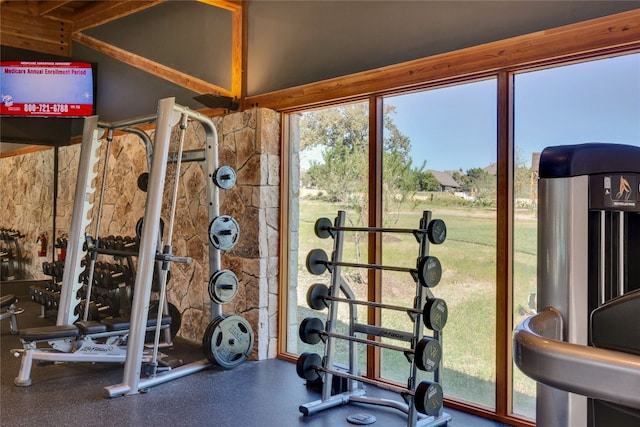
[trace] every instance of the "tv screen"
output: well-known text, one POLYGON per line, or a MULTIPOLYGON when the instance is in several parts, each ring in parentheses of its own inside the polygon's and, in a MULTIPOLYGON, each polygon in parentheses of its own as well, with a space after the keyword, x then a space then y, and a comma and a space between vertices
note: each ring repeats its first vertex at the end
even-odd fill
POLYGON ((91 63, 79 62, 40 62, 18 61, 1 61, 0 66, 0 90, 1 94, 0 115, 7 116, 56 117, 83 117, 95 114, 95 65, 91 63))

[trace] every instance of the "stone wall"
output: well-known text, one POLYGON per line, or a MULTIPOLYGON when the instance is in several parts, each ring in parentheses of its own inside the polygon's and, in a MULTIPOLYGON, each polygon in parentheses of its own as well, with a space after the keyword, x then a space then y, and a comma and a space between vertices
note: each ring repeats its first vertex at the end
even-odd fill
MULTIPOLYGON (((41 279, 46 277, 42 274, 42 262, 51 260, 53 245, 53 222, 54 148, 48 148, 41 151, 33 152, 0 159, 0 228, 17 230, 25 236, 18 239, 23 268, 21 274, 14 277, 18 279, 41 279), (38 256, 40 244, 37 240, 43 232, 48 240, 47 258, 38 256)), ((16 253, 15 243, 2 242, 3 247, 7 247, 16 253)), ((13 261, 14 266, 18 263, 13 261)))
MULTIPOLYGON (((256 342, 252 359, 274 358, 277 350, 277 293, 278 285, 280 141, 279 115, 271 110, 253 109, 215 118, 219 141, 219 164, 232 166, 238 175, 236 185, 228 190, 220 190, 220 213, 234 217, 240 225, 240 236, 234 248, 222 254, 222 268, 233 270, 239 280, 239 293, 231 302, 223 306, 223 313, 242 315, 253 327, 256 342)), ((172 264, 167 300, 182 312, 182 326, 178 335, 199 342, 210 319, 208 251, 209 246, 206 189, 206 175, 203 164, 194 162, 182 164, 179 183, 177 207, 172 245, 174 255, 190 256, 194 261, 189 264, 172 264)), ((111 144, 99 236, 134 236, 136 223, 144 214, 145 194, 136 186, 138 175, 147 170, 146 153, 141 139, 134 134, 117 135, 111 144)), ((80 145, 59 148, 59 189, 57 204, 57 235, 70 228, 80 145)), ((184 150, 204 149, 205 133, 200 123, 192 122, 187 127, 184 150)), ((168 164, 162 216, 167 225, 169 221, 169 208, 176 165, 168 164)), ((34 181, 31 161, 17 165, 10 158, 0 161, 3 173, 10 168, 24 175, 27 182, 34 181)), ((95 219, 107 143, 103 139, 95 193, 96 201, 92 214, 95 219)), ((88 234, 95 235, 96 220, 89 225, 88 234)), ((39 210, 33 204, 15 211, 39 210)), ((174 134, 172 141, 178 141, 178 135, 174 134)), ((172 144, 171 151, 177 150, 172 144)))

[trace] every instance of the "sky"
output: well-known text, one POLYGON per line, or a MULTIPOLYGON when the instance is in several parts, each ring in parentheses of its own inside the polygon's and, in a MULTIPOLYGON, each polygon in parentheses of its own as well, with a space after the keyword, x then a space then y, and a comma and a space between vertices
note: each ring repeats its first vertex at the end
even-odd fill
MULTIPOLYGON (((640 54, 634 54, 519 74, 515 76, 514 133, 516 151, 529 167, 532 154, 548 146, 590 142, 607 142, 640 145, 640 54)), ((496 162, 496 82, 494 79, 386 98, 384 103, 394 105, 396 109, 394 120, 400 131, 411 139, 413 164, 418 166, 427 161, 425 169, 442 170, 467 170, 474 167, 485 167, 496 162)))

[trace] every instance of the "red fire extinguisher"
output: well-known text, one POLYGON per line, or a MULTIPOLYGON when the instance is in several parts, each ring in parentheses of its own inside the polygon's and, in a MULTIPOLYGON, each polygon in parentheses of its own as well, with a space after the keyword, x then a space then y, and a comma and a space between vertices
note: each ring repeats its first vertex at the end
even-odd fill
POLYGON ((45 233, 41 233, 36 242, 36 243, 40 242, 40 247, 38 252, 38 256, 41 257, 46 257, 47 255, 47 240, 46 235, 45 233))

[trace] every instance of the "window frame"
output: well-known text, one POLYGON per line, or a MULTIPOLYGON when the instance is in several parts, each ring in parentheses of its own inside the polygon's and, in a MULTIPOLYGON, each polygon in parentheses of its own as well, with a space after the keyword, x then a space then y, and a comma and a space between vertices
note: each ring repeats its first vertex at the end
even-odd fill
MULTIPOLYGON (((521 72, 640 52, 640 9, 632 11, 439 55, 388 67, 384 71, 374 70, 253 97, 246 98, 248 105, 272 108, 282 113, 281 214, 280 230, 289 230, 288 208, 289 204, 290 136, 291 114, 309 109, 365 100, 369 101, 369 135, 370 189, 369 224, 381 227, 382 209, 381 183, 382 159, 382 101, 384 96, 453 85, 491 77, 497 79, 497 210, 496 273, 496 389, 495 411, 447 398, 444 403, 450 407, 518 426, 532 426, 536 423, 512 413, 512 348, 511 343, 513 326, 513 223, 514 201, 513 197, 514 147, 513 135, 514 75, 521 72)), ((281 233, 279 307, 288 308, 289 280, 289 233, 281 233)), ((281 308, 279 319, 278 358, 295 361, 298 356, 285 351, 288 325, 287 310, 281 308)), ((380 379, 379 348, 371 347, 367 351, 367 377, 380 379)), ((380 243, 378 233, 370 233, 368 243, 369 263, 380 263, 380 243)), ((380 271, 370 270, 369 275, 369 300, 381 299, 380 288, 373 285, 379 282, 380 271)), ((380 311, 369 307, 368 317, 373 324, 380 323, 380 311)))

